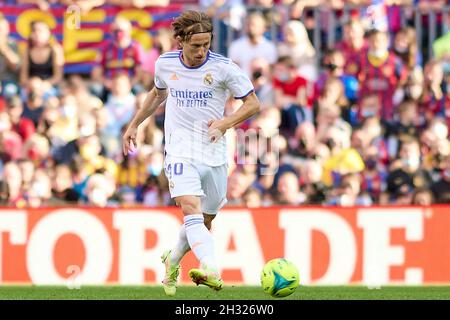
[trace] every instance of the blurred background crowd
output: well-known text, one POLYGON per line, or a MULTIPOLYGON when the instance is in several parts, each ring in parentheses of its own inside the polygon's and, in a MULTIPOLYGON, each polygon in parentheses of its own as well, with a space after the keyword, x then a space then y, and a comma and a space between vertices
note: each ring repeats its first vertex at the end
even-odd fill
MULTIPOLYGON (((337 205, 342 206, 388 204, 415 204, 450 203, 450 151, 449 136, 450 114, 450 0, 336 0, 332 1, 314 0, 201 0, 189 2, 189 8, 201 8, 213 17, 216 30, 213 49, 229 57, 243 68, 251 79, 262 105, 261 112, 241 125, 239 129, 252 130, 275 147, 261 149, 255 144, 248 146, 239 157, 239 130, 227 132, 230 162, 228 193, 228 205, 254 207, 277 205, 337 205)), ((43 21, 32 21, 30 36, 23 51, 10 36, 6 18, 0 14, 0 203, 5 206, 28 207, 68 205, 119 206, 160 206, 171 205, 163 163, 164 136, 164 106, 141 125, 138 140, 139 150, 124 157, 121 150, 121 135, 153 84, 154 63, 159 55, 178 48, 169 29, 160 28, 153 39, 152 49, 144 50, 132 37, 132 23, 124 18, 116 18, 109 30, 114 39, 99 50, 97 63, 90 74, 64 74, 65 60, 63 46, 53 39, 49 26, 43 21)), ((45 11, 53 4, 78 5, 85 11, 107 4, 130 7, 164 6, 175 1, 153 0, 13 0, 7 4, 32 4, 45 11)), ((226 107, 226 114, 234 112, 241 102, 231 98, 226 107)))

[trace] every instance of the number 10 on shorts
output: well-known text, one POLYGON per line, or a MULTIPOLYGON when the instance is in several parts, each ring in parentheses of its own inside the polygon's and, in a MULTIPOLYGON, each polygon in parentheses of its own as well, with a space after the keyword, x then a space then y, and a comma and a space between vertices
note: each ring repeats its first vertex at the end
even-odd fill
MULTIPOLYGON (((183 173, 183 163, 174 163, 173 166, 173 174, 176 175, 182 175, 183 173)), ((171 178, 172 174, 172 164, 169 164, 167 168, 168 174, 171 178)))

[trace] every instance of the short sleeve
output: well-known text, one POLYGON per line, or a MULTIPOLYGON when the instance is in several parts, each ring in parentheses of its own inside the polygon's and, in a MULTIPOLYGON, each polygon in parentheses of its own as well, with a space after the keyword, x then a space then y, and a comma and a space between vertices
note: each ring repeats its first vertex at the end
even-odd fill
POLYGON ((240 99, 244 98, 254 91, 254 88, 252 83, 246 74, 234 63, 230 62, 227 66, 227 74, 225 82, 227 89, 229 89, 235 99, 240 99))
POLYGON ((167 89, 167 85, 164 81, 162 77, 163 73, 161 69, 161 60, 159 59, 157 59, 155 63, 155 68, 154 83, 156 88, 160 90, 164 90, 167 89))

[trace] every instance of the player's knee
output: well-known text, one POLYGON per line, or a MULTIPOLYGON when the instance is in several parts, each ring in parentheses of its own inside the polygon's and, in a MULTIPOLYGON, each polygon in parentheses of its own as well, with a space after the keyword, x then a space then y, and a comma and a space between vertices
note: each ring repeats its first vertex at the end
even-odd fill
POLYGON ((177 203, 178 203, 182 210, 184 214, 185 215, 194 214, 198 214, 200 211, 200 203, 196 198, 192 198, 191 197, 187 198, 184 198, 178 199, 177 203))

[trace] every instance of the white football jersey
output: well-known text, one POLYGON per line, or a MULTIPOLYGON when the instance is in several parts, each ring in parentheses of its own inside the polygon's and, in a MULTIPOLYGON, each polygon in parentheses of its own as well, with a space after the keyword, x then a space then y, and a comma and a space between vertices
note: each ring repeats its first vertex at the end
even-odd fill
POLYGON ((165 152, 172 156, 194 159, 211 166, 220 166, 227 162, 226 142, 224 137, 213 143, 208 139, 208 121, 212 119, 223 119, 225 106, 230 93, 237 99, 242 99, 254 91, 252 83, 242 70, 229 59, 221 55, 209 51, 203 64, 196 67, 189 67, 184 64, 181 57, 182 50, 162 54, 155 63, 155 86, 159 89, 166 89, 168 94, 166 103, 164 128, 165 134, 165 152))

